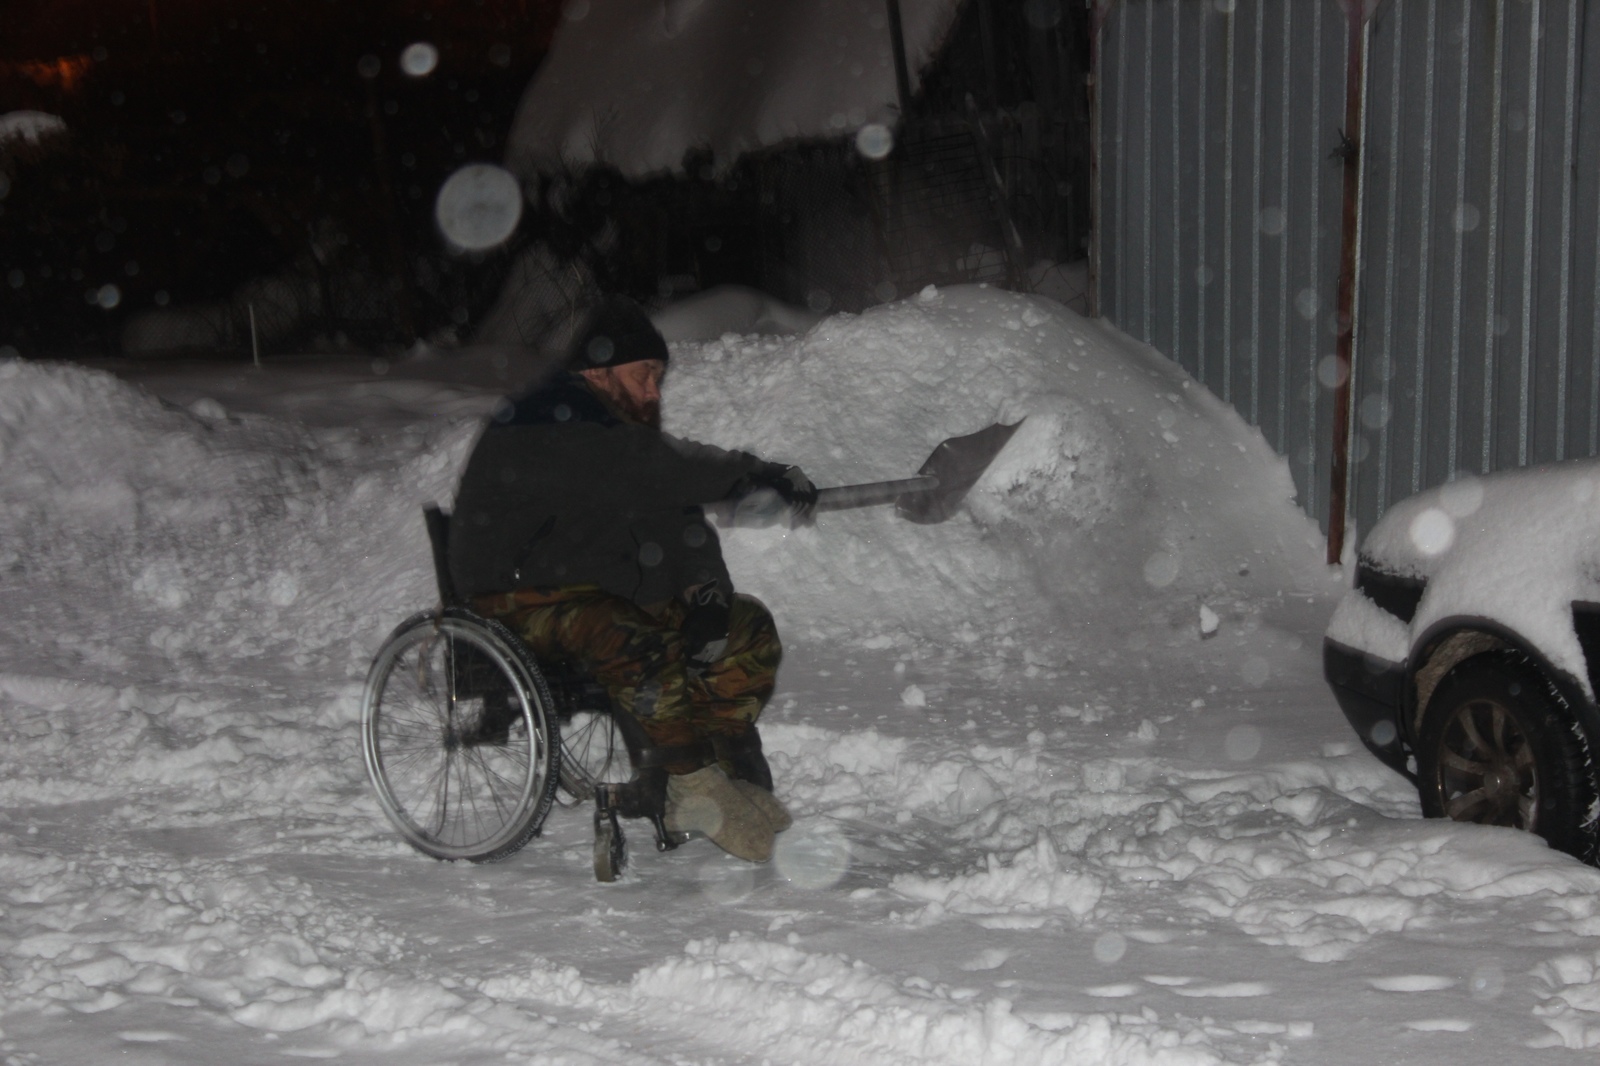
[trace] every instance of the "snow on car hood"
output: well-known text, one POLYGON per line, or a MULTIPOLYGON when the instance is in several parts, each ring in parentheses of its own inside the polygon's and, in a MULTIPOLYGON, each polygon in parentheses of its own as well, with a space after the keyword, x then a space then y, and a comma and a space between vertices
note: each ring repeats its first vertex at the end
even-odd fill
POLYGON ((1409 630, 1413 639, 1441 620, 1462 616, 1488 618, 1518 634, 1555 665, 1588 685, 1585 660, 1572 625, 1571 603, 1600 600, 1600 460, 1582 460, 1485 476, 1468 476, 1416 495, 1393 507, 1371 532, 1362 548, 1362 557, 1387 574, 1427 579, 1427 586, 1409 630))

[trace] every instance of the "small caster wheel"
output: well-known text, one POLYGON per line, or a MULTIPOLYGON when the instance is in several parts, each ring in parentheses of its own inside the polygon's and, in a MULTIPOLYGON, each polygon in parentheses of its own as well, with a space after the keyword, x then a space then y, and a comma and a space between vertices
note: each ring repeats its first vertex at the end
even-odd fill
POLYGON ((595 812, 595 833, 593 857, 596 880, 603 883, 615 882, 626 864, 625 838, 614 811, 597 808, 595 812))

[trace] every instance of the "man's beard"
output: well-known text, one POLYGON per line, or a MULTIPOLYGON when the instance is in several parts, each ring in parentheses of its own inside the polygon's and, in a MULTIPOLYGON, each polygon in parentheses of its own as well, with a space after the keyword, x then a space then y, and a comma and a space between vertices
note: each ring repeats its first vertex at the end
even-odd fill
POLYGON ((625 394, 614 398, 614 402, 630 420, 656 430, 661 428, 660 406, 659 401, 639 401, 625 394))

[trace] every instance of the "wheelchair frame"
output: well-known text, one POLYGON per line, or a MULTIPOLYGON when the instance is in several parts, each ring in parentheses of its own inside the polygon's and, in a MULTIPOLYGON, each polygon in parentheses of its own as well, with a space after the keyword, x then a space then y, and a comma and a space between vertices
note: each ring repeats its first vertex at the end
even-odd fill
MULTIPOLYGON (((540 832, 560 786, 576 803, 594 798, 594 868, 597 881, 614 881, 628 861, 621 819, 642 817, 650 823, 658 852, 672 850, 689 838, 665 828, 666 761, 685 752, 653 746, 637 720, 616 710, 603 687, 569 663, 539 663, 525 644, 500 622, 477 614, 456 592, 448 570, 449 515, 434 505, 423 508, 442 606, 409 618, 390 635, 375 657, 366 681, 362 713, 363 753, 369 778, 386 816, 408 844, 436 858, 485 862, 507 858, 540 832), (627 780, 599 780, 619 755, 619 742, 629 761, 627 780), (583 730, 589 738, 579 752, 576 722, 591 714, 583 730)), ((714 752, 734 765, 735 774, 771 790, 771 778, 754 725, 746 741, 714 752)))

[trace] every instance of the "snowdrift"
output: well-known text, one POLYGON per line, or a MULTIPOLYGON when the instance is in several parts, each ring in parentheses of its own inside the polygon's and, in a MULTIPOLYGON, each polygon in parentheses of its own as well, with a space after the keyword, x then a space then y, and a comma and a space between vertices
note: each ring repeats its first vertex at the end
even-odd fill
POLYGON ((1174 613, 1191 622, 1203 601, 1217 609, 1271 587, 1314 587, 1325 581, 1320 535, 1294 504, 1289 470, 1257 431, 1154 351, 1049 301, 981 287, 929 288, 916 297, 857 315, 835 315, 799 339, 726 336, 713 344, 676 346, 664 404, 669 431, 801 465, 820 486, 911 476, 939 441, 998 422, 1024 422, 953 520, 938 526, 914 526, 884 507, 820 515, 812 527, 793 530, 732 530, 724 540, 734 580, 767 601, 781 619, 818 638, 892 642, 920 635, 971 642, 1003 637, 1025 623, 1122 628, 1174 613))
MULTIPOLYGON (((837 315, 800 338, 729 335, 706 345, 676 345, 665 401, 668 431, 802 465, 820 485, 910 476, 938 441, 999 421, 1026 421, 968 498, 968 511, 939 526, 911 525, 885 507, 821 515, 812 527, 723 532, 734 580, 768 602, 797 637, 819 640, 991 639, 1042 618, 1067 625, 1142 624, 1150 611, 1183 610, 1253 588, 1317 581, 1316 532, 1293 505, 1290 475, 1259 434, 1156 354, 1049 301, 978 287, 936 291, 859 315, 837 315)), ((418 507, 431 499, 447 503, 477 425, 459 417, 391 436, 230 413, 209 398, 178 409, 110 376, 65 364, 0 363, 0 565, 116 619, 122 653, 153 641, 207 663, 279 650, 308 655, 364 641, 434 595, 418 507)))

